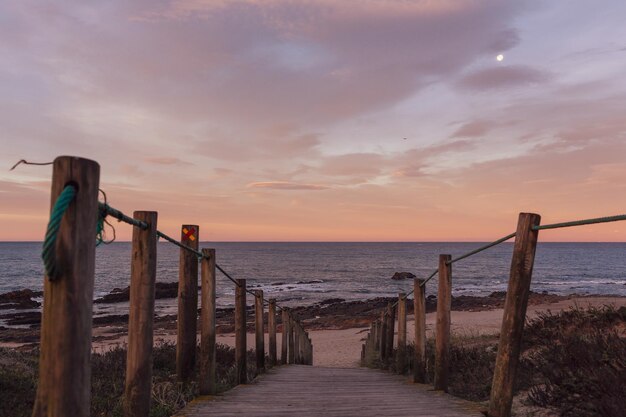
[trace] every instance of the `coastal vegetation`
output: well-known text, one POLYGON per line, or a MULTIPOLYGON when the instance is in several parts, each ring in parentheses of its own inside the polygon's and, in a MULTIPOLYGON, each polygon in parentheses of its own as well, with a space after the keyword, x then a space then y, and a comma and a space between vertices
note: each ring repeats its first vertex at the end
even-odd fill
MULTIPOLYGON (((616 309, 610 305, 599 308, 591 307, 584 309, 575 307, 558 313, 546 312, 529 321, 525 327, 521 359, 515 387, 517 416, 604 417, 622 417, 626 406, 626 306, 616 309)), ((449 392, 453 395, 472 401, 485 402, 489 399, 497 349, 498 340, 497 336, 454 336, 451 344, 450 357, 449 392)), ((426 346, 426 365, 428 382, 432 384, 434 376, 434 339, 429 339, 426 346)), ((371 356, 368 360, 368 366, 398 371, 394 360, 381 361, 371 356)), ((413 357, 414 345, 409 345, 407 351, 409 358, 413 357)), ((411 373, 413 363, 409 359, 407 372, 411 373)))
MULTIPOLYGON (((0 404, 0 416, 26 417, 31 415, 36 390, 39 352, 35 349, 24 351, 0 347, 0 390, 2 397, 0 404)), ((105 352, 92 354, 92 387, 91 416, 112 417, 122 416, 122 400, 124 389, 126 358, 126 348, 122 344, 105 352)), ((169 416, 181 408, 189 401, 198 395, 198 387, 196 383, 182 384, 176 380, 176 346, 170 343, 163 343, 155 346, 153 360, 153 379, 151 417, 164 417, 169 416)), ((237 385, 235 367, 235 349, 218 343, 216 352, 218 392, 223 392, 237 385)), ((249 350, 248 365, 249 379, 255 378, 254 352, 249 350)))

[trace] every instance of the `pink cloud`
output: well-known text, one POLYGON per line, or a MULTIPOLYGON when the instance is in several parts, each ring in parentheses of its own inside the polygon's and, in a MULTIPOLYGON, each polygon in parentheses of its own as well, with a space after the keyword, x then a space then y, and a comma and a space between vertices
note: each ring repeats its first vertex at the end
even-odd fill
POLYGON ((476 120, 464 124, 455 132, 453 133, 451 137, 479 137, 484 135, 490 130, 493 125, 492 123, 482 120, 476 120))
POLYGON ((269 181, 267 182, 256 182, 248 184, 248 188, 260 188, 267 189, 286 190, 290 191, 295 190, 323 190, 331 188, 323 185, 315 184, 305 184, 289 182, 279 181, 269 181))
POLYGON ((524 86, 533 84, 544 83, 550 80, 551 75, 541 70, 526 66, 516 65, 518 66, 510 66, 484 69, 468 74, 459 81, 459 85, 464 88, 476 90, 485 90, 524 86))

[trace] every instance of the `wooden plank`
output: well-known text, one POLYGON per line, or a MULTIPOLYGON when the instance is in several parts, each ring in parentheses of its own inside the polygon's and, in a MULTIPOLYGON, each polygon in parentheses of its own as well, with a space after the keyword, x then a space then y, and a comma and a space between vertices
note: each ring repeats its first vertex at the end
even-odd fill
POLYGON ((324 415, 336 417, 349 416, 369 417, 380 416, 397 417, 401 416, 430 417, 438 416, 455 417, 481 417, 479 405, 458 399, 441 392, 430 391, 430 387, 423 385, 407 383, 403 377, 380 371, 363 368, 328 368, 294 365, 287 367, 273 368, 246 387, 238 387, 212 400, 195 400, 177 415, 180 416, 210 416, 221 417, 238 416, 307 417, 324 415))
POLYGON ((237 380, 239 384, 247 384, 247 346, 246 333, 247 329, 246 318, 246 279, 236 279, 235 298, 235 350, 237 374, 237 380))
MULTIPOLYGON (((183 382, 189 382, 194 371, 197 339, 198 297, 198 258, 196 254, 181 247, 180 252, 178 302, 177 345, 176 357, 177 361, 177 375, 179 380, 183 382)), ((181 230, 181 243, 194 249, 198 250, 199 234, 199 227, 195 225, 182 225, 181 230)))
POLYGON ((452 275, 451 264, 447 264, 451 259, 451 255, 439 255, 439 281, 438 288, 435 350, 434 385, 435 390, 440 390, 447 392, 448 388, 449 368, 449 354, 451 314, 451 281, 452 275))
POLYGON ((32 416, 62 417, 67 416, 86 417, 90 415, 92 313, 95 260, 96 221, 98 214, 99 165, 93 160, 64 156, 54 159, 51 192, 51 209, 67 183, 75 184, 78 189, 75 199, 70 204, 62 219, 56 242, 56 254, 58 274, 54 280, 44 277, 44 296, 42 316, 38 387, 32 416))
POLYGON ((510 417, 514 382, 518 363, 525 320, 535 255, 538 237, 538 231, 534 231, 532 227, 540 224, 540 215, 531 213, 520 213, 511 265, 509 282, 505 302, 502 326, 491 391, 489 409, 489 417, 510 417))
POLYGON ((201 395, 211 395, 216 393, 216 302, 216 253, 215 249, 202 249, 203 256, 201 267, 201 318, 200 322, 201 330, 200 368, 199 389, 201 395))
POLYGON ((144 230, 133 226, 132 245, 130 292, 128 334, 128 343, 125 386, 123 408, 125 417, 148 417, 150 410, 152 371, 153 336, 157 250, 157 212, 135 211, 132 217, 148 224, 148 228, 144 230))

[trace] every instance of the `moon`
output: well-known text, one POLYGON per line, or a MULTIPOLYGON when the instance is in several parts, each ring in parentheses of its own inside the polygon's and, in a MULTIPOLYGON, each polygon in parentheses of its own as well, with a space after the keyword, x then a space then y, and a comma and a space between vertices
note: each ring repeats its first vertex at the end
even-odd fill
POLYGON ((504 59, 504 55, 502 54, 500 54, 496 56, 496 60, 499 62, 503 61, 504 59))

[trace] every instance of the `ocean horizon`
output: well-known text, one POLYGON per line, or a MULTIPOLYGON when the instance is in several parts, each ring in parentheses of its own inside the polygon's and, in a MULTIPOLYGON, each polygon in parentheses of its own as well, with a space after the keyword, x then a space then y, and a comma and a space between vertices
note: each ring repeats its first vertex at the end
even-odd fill
MULTIPOLYGON (((395 296, 400 292, 412 290, 412 282, 390 280, 394 272, 411 272, 421 278, 429 276, 437 267, 438 255, 442 253, 458 256, 480 246, 482 242, 201 242, 200 247, 214 247, 217 252, 217 263, 235 278, 248 279, 248 287, 264 290, 267 298, 272 297, 283 303, 296 302, 310 304, 330 298, 356 299, 395 296)), ((562 295, 573 294, 606 294, 626 296, 626 243, 614 242, 540 242, 538 245, 531 289, 537 292, 547 292, 562 295)), ((513 243, 507 242, 453 264, 453 295, 483 295, 505 290, 508 280, 513 243)), ((40 292, 43 286, 43 266, 40 258, 41 242, 0 242, 0 293, 27 288, 40 292)), ((115 288, 124 288, 129 285, 131 242, 114 242, 97 248, 94 298, 105 295, 115 288)), ((178 280, 178 259, 180 249, 162 240, 157 247, 157 282, 173 282, 178 280)), ((223 306, 232 305, 233 284, 217 272, 218 304, 223 306)), ((436 278, 427 283, 427 294, 434 294, 436 290, 436 278)))

